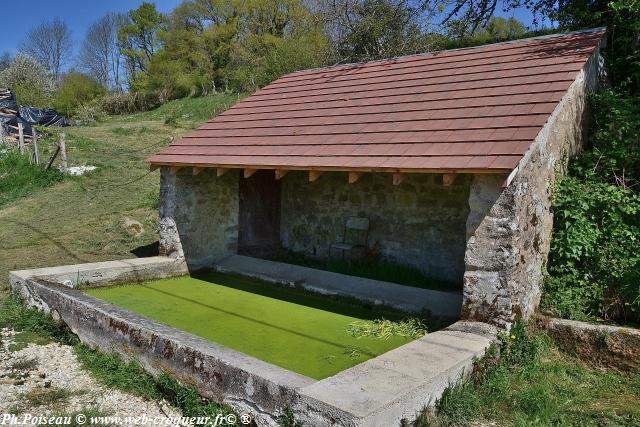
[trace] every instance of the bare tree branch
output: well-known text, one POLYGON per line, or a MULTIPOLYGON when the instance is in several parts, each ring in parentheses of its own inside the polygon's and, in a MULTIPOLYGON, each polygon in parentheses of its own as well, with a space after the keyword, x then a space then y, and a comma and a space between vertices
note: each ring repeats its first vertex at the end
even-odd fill
POLYGON ((47 67, 56 82, 59 82, 63 67, 69 62, 73 55, 73 44, 71 32, 66 22, 56 17, 50 22, 43 22, 29 31, 26 38, 21 45, 21 49, 35 58, 47 67))

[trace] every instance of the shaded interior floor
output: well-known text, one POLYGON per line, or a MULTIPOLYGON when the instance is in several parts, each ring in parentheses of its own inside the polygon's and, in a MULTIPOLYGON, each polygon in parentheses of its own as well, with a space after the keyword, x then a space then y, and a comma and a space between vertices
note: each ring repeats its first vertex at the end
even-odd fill
MULTIPOLYGON (((301 374, 317 379, 325 378, 409 342, 408 338, 394 336, 385 340, 366 337, 357 339, 349 334, 348 325, 360 319, 385 318, 395 320, 402 318, 405 314, 384 307, 364 305, 354 300, 329 297, 294 288, 284 287, 232 275, 209 272, 192 277, 186 276, 124 286, 88 289, 87 293, 156 320, 301 374)), ((429 324, 429 331, 433 330, 439 325, 429 324)))

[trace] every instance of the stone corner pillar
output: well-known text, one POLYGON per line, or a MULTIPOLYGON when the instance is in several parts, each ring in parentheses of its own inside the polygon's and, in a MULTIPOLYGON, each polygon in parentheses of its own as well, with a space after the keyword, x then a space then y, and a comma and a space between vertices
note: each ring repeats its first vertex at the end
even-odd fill
POLYGON ((463 281, 463 303, 461 315, 462 319, 486 322, 502 327, 508 328, 515 319, 517 308, 515 287, 510 278, 510 270, 519 254, 514 244, 517 232, 513 189, 509 187, 503 189, 504 175, 478 174, 473 176, 469 198, 469 215, 467 221, 467 242, 465 254, 465 271, 463 281))
POLYGON ((166 256, 178 259, 184 259, 184 254, 175 218, 176 212, 176 171, 171 171, 169 167, 162 166, 160 170, 160 192, 159 215, 159 255, 166 256))

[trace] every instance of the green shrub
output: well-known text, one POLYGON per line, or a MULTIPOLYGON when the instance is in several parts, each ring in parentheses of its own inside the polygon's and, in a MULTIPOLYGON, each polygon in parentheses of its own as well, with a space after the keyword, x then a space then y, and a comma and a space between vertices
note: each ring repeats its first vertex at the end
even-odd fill
POLYGON ((639 321, 640 317, 640 227, 640 103, 635 97, 607 91, 592 98, 595 114, 590 148, 571 165, 568 176, 558 183, 554 196, 555 224, 542 307, 555 315, 576 319, 591 319, 597 317, 622 321, 639 321))
POLYGON ((158 94, 154 92, 137 93, 125 92, 112 92, 100 98, 98 104, 101 110, 110 115, 128 114, 150 110, 160 105, 158 94))
POLYGON ((107 116, 106 112, 103 110, 99 102, 96 102, 96 100, 92 100, 92 101, 78 105, 75 109, 72 115, 77 123, 83 125, 94 123, 102 120, 106 118, 107 116))
POLYGON ((0 87, 9 87, 14 93, 18 102, 22 105, 37 107, 51 107, 54 98, 55 84, 50 74, 45 67, 34 58, 28 55, 20 53, 16 56, 8 67, 0 72, 0 87))
POLYGON ((80 105, 88 102, 104 94, 106 90, 99 82, 87 76, 77 72, 70 72, 65 75, 60 84, 56 99, 54 105, 57 110, 64 115, 68 116, 72 116, 80 105))
POLYGON ((466 377, 448 387, 431 410, 426 410, 412 423, 404 422, 404 426, 420 427, 486 425, 517 426, 627 426, 638 425, 640 417, 637 401, 640 384, 636 375, 624 375, 590 368, 578 360, 559 352, 550 338, 545 334, 517 321, 509 333, 500 334, 498 343, 489 348, 485 356, 474 365, 474 370, 466 377))

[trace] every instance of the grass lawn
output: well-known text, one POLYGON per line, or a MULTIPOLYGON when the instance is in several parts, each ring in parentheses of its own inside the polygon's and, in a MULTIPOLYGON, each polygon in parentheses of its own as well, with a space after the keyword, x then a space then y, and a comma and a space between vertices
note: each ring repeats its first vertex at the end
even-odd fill
POLYGON ((387 339, 352 336, 347 329, 355 321, 375 319, 384 314, 386 318, 399 318, 402 314, 395 312, 382 313, 380 309, 355 304, 348 300, 342 300, 235 276, 211 273, 198 278, 186 276, 123 286, 87 289, 89 294, 167 324, 282 367, 316 379, 322 379, 411 341, 410 337, 392 336, 387 339))
MULTIPOLYGON (((86 165, 98 166, 95 171, 79 177, 70 177, 55 183, 59 174, 54 172, 46 179, 32 179, 32 168, 25 172, 29 182, 13 173, 15 162, 8 163, 0 156, 0 263, 0 297, 7 294, 9 270, 131 258, 133 249, 150 244, 157 240, 157 207, 159 196, 159 171, 150 172, 144 160, 193 128, 199 125, 237 100, 237 95, 217 95, 173 101, 153 111, 137 114, 111 117, 104 121, 91 126, 49 130, 65 132, 69 166, 86 165), (137 236, 129 236, 123 226, 126 217, 139 221, 144 225, 144 232, 137 236), (4 188, 11 186, 11 193, 4 188)), ((48 157, 50 147, 42 140, 43 159, 48 157)))
POLYGON ((480 362, 467 380, 449 387, 432 410, 426 411, 412 423, 412 427, 464 426, 496 425, 501 426, 640 426, 640 372, 622 373, 590 367, 587 362, 561 352, 544 332, 527 327, 522 323, 517 323, 509 335, 502 335, 498 345, 480 362), (499 353, 500 359, 494 357, 499 353))

